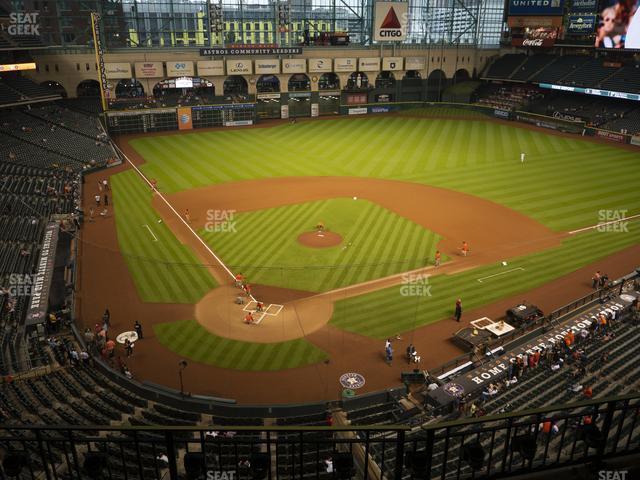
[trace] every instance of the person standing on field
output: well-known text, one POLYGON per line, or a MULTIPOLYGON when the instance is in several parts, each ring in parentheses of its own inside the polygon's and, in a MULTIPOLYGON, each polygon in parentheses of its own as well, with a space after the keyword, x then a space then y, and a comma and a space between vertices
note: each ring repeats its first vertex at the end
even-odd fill
POLYGON ((462 313, 461 299, 457 299, 456 302, 455 306, 455 310, 454 317, 457 322, 460 322, 462 313))
POLYGON ((437 268, 440 264, 441 260, 441 254, 439 250, 436 250, 435 255, 435 260, 434 264, 437 268))
POLYGON ((524 163, 525 159, 525 154, 523 151, 520 155, 521 164, 522 163, 524 163))

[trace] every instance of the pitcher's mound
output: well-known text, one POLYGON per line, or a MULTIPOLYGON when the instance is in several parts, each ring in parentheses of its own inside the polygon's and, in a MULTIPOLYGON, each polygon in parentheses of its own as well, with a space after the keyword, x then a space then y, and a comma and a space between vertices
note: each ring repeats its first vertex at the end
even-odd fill
POLYGON ((303 233, 297 237, 298 242, 307 247, 314 248, 325 248, 339 245, 342 241, 342 237, 337 233, 329 231, 313 231, 303 233))

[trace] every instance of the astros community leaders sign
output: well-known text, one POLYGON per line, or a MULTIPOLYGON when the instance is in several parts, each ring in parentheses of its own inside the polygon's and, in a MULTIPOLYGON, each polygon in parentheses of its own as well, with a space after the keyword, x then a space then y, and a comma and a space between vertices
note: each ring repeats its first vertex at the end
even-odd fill
POLYGON ((302 48, 298 47, 276 47, 254 48, 249 47, 245 48, 204 48, 200 49, 200 56, 214 56, 218 55, 222 56, 229 55, 237 56, 246 55, 298 55, 302 53, 302 48))

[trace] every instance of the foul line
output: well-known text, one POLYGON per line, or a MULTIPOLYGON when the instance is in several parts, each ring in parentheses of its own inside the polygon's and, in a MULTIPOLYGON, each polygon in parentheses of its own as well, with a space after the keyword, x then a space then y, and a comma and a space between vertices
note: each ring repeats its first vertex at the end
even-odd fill
MULTIPOLYGON (((208 252, 230 276, 235 282, 235 276, 233 273, 212 250, 193 229, 175 209, 159 190, 153 186, 153 185, 140 170, 116 144, 112 142, 113 145, 116 149, 131 166, 149 186, 170 209, 176 216, 189 230, 193 235, 208 252)), ((255 300, 254 295, 249 295, 251 299, 255 300)))
POLYGON ((501 275, 515 271, 519 270, 523 270, 524 272, 524 267, 518 267, 512 269, 501 272, 491 275, 477 279, 477 281, 481 283, 485 280, 489 278, 495 277, 501 275))
POLYGON ((598 223, 598 224, 567 232, 570 234, 573 234, 593 229, 612 224, 624 222, 633 219, 640 217, 640 214, 636 214, 631 216, 602 223, 598 223))
POLYGON ((143 225, 142 226, 142 227, 146 227, 151 235, 153 236, 154 240, 155 243, 156 241, 157 243, 158 239, 147 224, 143 225))

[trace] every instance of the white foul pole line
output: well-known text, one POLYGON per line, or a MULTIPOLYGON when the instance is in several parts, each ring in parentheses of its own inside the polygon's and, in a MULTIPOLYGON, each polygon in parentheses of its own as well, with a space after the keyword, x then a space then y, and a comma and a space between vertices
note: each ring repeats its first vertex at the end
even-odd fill
MULTIPOLYGON (((113 143, 114 146, 131 166, 161 199, 177 217, 189 230, 193 235, 208 252, 231 277, 235 281, 236 277, 233 273, 222 261, 186 221, 175 209, 159 190, 155 188, 151 182, 147 178, 117 145, 113 143)), ((257 301, 251 293, 249 296, 252 300, 257 301)))
POLYGON ((620 223, 640 217, 640 213, 629 217, 622 218, 613 220, 608 222, 598 223, 598 224, 567 232, 570 234, 578 233, 589 230, 605 226, 612 224, 620 223))

